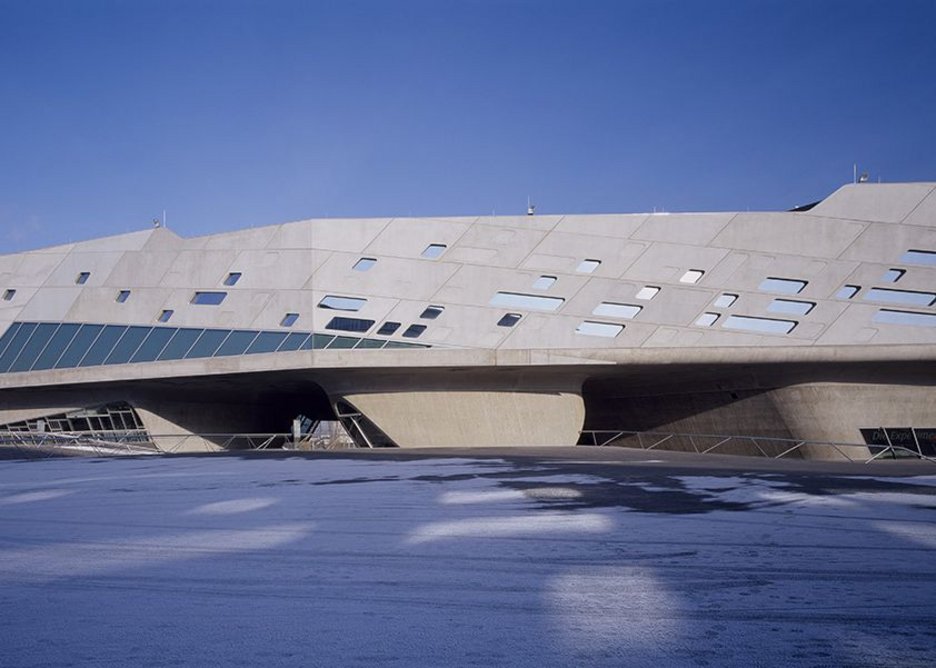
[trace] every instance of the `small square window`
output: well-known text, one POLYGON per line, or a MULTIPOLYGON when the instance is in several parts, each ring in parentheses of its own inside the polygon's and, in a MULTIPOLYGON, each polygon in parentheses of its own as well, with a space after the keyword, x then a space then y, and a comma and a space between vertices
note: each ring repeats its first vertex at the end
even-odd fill
POLYGON ((363 308, 367 301, 366 299, 333 295, 327 295, 319 302, 318 307, 325 309, 349 311, 358 311, 363 308))
POLYGON ((76 284, 82 285, 86 283, 91 275, 90 272, 80 272, 77 277, 75 281, 76 284))
POLYGON ((600 266, 601 262, 600 260, 590 259, 585 259, 577 265, 576 271, 580 273, 592 273, 600 266))
POLYGON ((712 305, 717 308, 730 308, 734 304, 738 297, 738 295, 728 293, 724 293, 717 297, 712 305))
POLYGON ((429 244, 424 250, 421 255, 423 258, 430 259, 435 259, 441 256, 446 250, 447 246, 443 244, 429 244))
POLYGON ((854 285, 844 285, 836 294, 836 298, 841 299, 850 299, 854 297, 860 290, 860 286, 854 285))
POLYGON ((900 280, 906 272, 904 269, 890 268, 882 277, 880 281, 890 283, 894 283, 900 280))
POLYGON ((376 332, 378 335, 389 336, 393 334, 398 330, 401 325, 401 322, 387 321, 386 320, 376 332))
POLYGON ((6 301, 11 301, 16 293, 16 289, 6 289, 3 294, 2 300, 6 301))
POLYGON ((655 286, 645 286, 637 292, 635 299, 650 301, 660 292, 660 288, 655 286))
POLYGON ((441 315, 444 310, 444 306, 430 305, 421 313, 420 318, 433 320, 437 318, 441 315))
POLYGON ((532 288, 539 290, 548 290, 556 281, 558 277, 546 275, 542 275, 533 282, 532 288))
POLYGON ((230 272, 222 283, 226 286, 231 286, 235 285, 242 276, 242 272, 230 272))
POLYGON ((513 327, 516 323, 520 321, 522 317, 521 314, 515 313, 508 313, 503 316, 500 319, 497 323, 498 326, 505 327, 513 327))
POLYGON ((691 269, 686 271, 680 279, 680 283, 695 284, 700 280, 704 274, 704 270, 691 269))
POLYGON ((290 327, 295 324, 299 317, 299 313, 286 313, 282 319, 280 323, 280 327, 290 327))
POLYGON ((160 315, 158 316, 157 320, 164 323, 169 321, 172 316, 174 311, 170 309, 166 309, 161 311, 160 315))
POLYGON ((428 327, 424 325, 412 324, 403 332, 402 336, 405 338, 419 338, 428 327))
POLYGON ((130 290, 120 290, 116 297, 116 303, 125 303, 128 299, 130 295, 130 290))
POLYGON ((354 264, 352 268, 353 270, 362 272, 367 271, 373 267, 377 262, 376 258, 362 257, 354 264))
POLYGON ((703 327, 711 327, 718 319, 720 317, 719 314, 710 312, 705 312, 695 321, 695 325, 703 327))

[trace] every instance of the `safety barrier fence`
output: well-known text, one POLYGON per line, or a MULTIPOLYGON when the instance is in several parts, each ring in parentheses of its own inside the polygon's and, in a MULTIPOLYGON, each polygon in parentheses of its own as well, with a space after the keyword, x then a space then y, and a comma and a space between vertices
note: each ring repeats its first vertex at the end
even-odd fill
POLYGON ((737 454, 761 456, 775 459, 805 457, 827 459, 839 458, 854 462, 868 463, 886 458, 916 458, 936 462, 936 458, 923 453, 921 446, 916 444, 916 449, 888 442, 886 445, 873 445, 752 436, 617 430, 582 430, 579 445, 630 447, 651 450, 656 449, 690 451, 698 453, 737 454))

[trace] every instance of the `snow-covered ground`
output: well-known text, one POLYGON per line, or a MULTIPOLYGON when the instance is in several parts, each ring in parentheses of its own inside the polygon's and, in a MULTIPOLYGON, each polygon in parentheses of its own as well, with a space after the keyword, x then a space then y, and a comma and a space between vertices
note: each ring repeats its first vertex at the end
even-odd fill
POLYGON ((522 464, 484 458, 396 460, 351 458, 206 456, 171 458, 67 459, 0 463, 0 666, 98 665, 493 666, 932 666, 936 650, 936 478, 844 478, 767 474, 697 475, 633 464, 604 473, 547 462, 522 464))

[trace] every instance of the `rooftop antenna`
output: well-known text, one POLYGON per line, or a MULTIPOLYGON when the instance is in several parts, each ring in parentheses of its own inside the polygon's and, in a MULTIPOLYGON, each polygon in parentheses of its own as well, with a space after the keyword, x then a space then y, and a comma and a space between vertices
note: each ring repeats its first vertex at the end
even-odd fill
POLYGON ((157 228, 161 227, 161 223, 159 219, 155 217, 152 221, 153 228, 157 228))
POLYGON ((857 164, 853 162, 853 184, 858 182, 857 181, 857 164))
POLYGON ((528 195, 527 210, 527 215, 532 217, 535 213, 536 206, 531 201, 530 197, 528 195))

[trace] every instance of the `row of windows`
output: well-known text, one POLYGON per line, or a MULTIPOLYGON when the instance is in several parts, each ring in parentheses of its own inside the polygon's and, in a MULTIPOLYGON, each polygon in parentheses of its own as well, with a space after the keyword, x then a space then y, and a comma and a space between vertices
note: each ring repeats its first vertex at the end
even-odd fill
POLYGON ((0 373, 184 359, 317 349, 364 349, 429 347, 421 344, 315 333, 203 328, 183 328, 93 324, 14 322, 0 338, 0 373))

